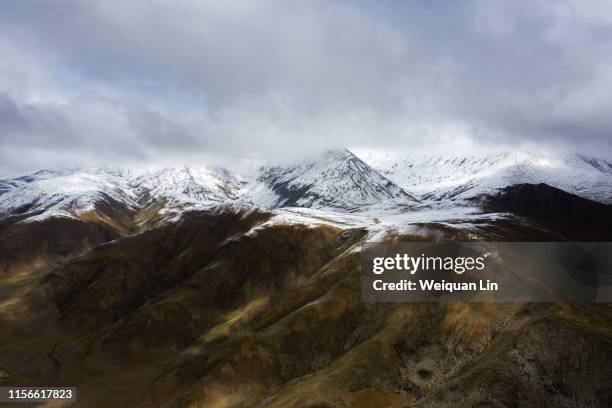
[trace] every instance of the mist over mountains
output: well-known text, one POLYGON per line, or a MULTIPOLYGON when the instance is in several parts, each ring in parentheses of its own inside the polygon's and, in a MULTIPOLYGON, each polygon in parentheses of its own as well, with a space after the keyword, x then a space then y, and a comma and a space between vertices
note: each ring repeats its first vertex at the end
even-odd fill
POLYGON ((526 0, 519 7, 479 0, 467 4, 419 2, 401 4, 391 1, 364 2, 242 1, 239 6, 209 1, 136 1, 129 7, 117 0, 98 1, 86 5, 57 0, 47 3, 8 2, 0 14, 0 50, 4 56, 0 70, 0 173, 70 165, 82 167, 92 163, 116 162, 128 166, 137 161, 155 163, 167 158, 180 163, 183 157, 193 166, 204 151, 223 162, 253 153, 264 158, 299 157, 318 150, 349 146, 409 151, 441 148, 452 154, 485 147, 520 148, 525 143, 572 150, 587 154, 610 155, 612 62, 610 2, 526 0))
POLYGON ((105 202, 136 212, 155 207, 157 212, 177 212, 191 208, 203 208, 226 204, 266 208, 299 207, 350 213, 383 211, 388 212, 459 206, 473 206, 480 199, 505 187, 520 184, 545 184, 588 199, 603 203, 612 203, 612 162, 575 155, 548 155, 518 152, 480 156, 402 156, 364 151, 360 158, 346 149, 326 152, 319 159, 288 166, 262 166, 247 174, 233 173, 223 168, 206 166, 153 169, 117 169, 100 167, 58 171, 42 170, 22 176, 0 180, 0 215, 11 215, 45 217, 56 215, 72 215, 94 209, 98 203, 105 202))

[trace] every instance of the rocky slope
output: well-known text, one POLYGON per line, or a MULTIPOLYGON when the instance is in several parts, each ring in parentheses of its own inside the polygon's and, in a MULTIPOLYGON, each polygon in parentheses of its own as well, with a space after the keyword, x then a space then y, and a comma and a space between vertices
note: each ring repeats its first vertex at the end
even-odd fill
MULTIPOLYGON (((105 242, 38 274, 16 292, 14 280, 1 280, 0 385, 77 385, 80 406, 205 407, 384 407, 529 406, 608 407, 612 399, 610 359, 612 355, 612 310, 608 305, 455 303, 451 304, 373 304, 360 301, 358 245, 371 237, 369 229, 314 225, 270 223, 272 213, 230 211, 190 211, 178 220, 147 231, 105 242)), ((523 239, 523 235, 552 240, 561 238, 534 218, 505 224, 486 223, 475 237, 459 228, 423 223, 417 235, 388 235, 391 241, 488 239, 496 233, 505 240, 523 239)), ((565 239, 581 240, 580 229, 566 232, 565 239)))

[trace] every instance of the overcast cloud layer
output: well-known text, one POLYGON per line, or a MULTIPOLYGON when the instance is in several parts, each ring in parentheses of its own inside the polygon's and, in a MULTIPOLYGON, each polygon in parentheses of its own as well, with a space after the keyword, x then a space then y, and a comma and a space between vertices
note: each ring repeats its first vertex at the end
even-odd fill
POLYGON ((347 146, 389 149, 463 152, 498 147, 511 148, 535 145, 609 155, 612 149, 612 5, 611 1, 541 0, 515 2, 489 1, 269 1, 72 1, 53 0, 47 1, 4 1, 0 6, 0 174, 37 168, 95 164, 190 163, 217 160, 228 164, 243 158, 290 158, 322 149, 347 146))

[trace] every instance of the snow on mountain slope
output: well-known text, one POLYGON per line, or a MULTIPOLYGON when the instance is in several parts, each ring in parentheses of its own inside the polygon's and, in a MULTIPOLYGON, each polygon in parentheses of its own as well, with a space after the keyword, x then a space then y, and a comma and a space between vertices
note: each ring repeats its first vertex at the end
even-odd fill
POLYGON ((269 190, 267 195, 259 189, 259 193, 266 196, 270 205, 270 190, 275 193, 272 207, 288 207, 331 208, 351 211, 366 206, 387 202, 416 203, 415 199, 399 187, 374 170, 360 159, 347 150, 340 151, 329 151, 320 160, 295 166, 283 167, 266 167, 256 181, 264 184, 269 190))
POLYGON ((434 156, 414 155, 401 157, 395 154, 371 152, 363 152, 362 157, 365 162, 407 191, 416 194, 426 201, 445 202, 459 201, 480 196, 510 185, 525 183, 543 183, 589 199, 605 203, 612 203, 612 162, 575 155, 558 155, 517 152, 478 156, 434 156))
POLYGON ((28 175, 0 180, 0 216, 22 214, 33 220, 54 216, 72 217, 97 208, 104 204, 136 212, 145 208, 154 203, 160 203, 164 212, 173 211, 188 207, 217 205, 235 200, 240 192, 241 185, 235 177, 225 170, 201 167, 193 168, 180 167, 153 170, 93 168, 76 170, 50 171, 44 170, 28 175))
POLYGON ((19 177, 0 179, 0 219, 11 214, 34 220, 50 216, 75 216, 94 209, 100 210, 112 218, 116 210, 128 218, 139 212, 151 216, 158 214, 163 218, 190 208, 207 208, 223 204, 255 206, 268 209, 284 207, 302 207, 336 212, 358 212, 371 217, 394 213, 413 212, 422 207, 450 208, 459 204, 477 207, 473 199, 513 184, 530 183, 544 183, 583 197, 606 203, 612 202, 612 163, 578 156, 558 156, 529 153, 510 153, 485 156, 454 157, 414 156, 399 157, 395 155, 362 152, 363 161, 348 150, 328 152, 318 160, 291 166, 273 166, 261 168, 243 177, 232 174, 226 170, 201 166, 149 170, 96 168, 58 171, 44 170, 19 177), (406 191, 418 195, 420 202, 406 191))
POLYGON ((240 191, 240 182, 225 169, 211 169, 204 167, 189 168, 185 167, 179 168, 167 168, 159 170, 149 170, 136 175, 128 183, 143 204, 151 200, 164 199, 167 207, 195 204, 208 204, 213 205, 218 204, 236 199, 240 191))
POLYGON ((97 203, 104 201, 115 201, 133 209, 137 207, 136 196, 131 190, 121 172, 102 168, 56 171, 44 170, 25 176, 0 180, 0 216, 12 214, 24 214, 50 216, 72 216, 78 213, 94 209, 97 203))

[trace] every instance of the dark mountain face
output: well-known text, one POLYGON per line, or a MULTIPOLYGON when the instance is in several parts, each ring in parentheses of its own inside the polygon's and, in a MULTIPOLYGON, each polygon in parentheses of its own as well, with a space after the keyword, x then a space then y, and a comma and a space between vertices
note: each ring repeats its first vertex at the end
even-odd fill
POLYGON ((18 281, 30 278, 38 277, 52 268, 65 262, 73 257, 86 252, 97 245, 119 237, 118 232, 106 226, 74 219, 64 218, 52 218, 43 222, 9 223, 6 219, 4 225, 0 224, 0 279, 18 281))
POLYGON ((574 231, 578 231, 578 235, 587 240, 599 240, 606 241, 612 239, 612 206, 588 200, 544 184, 522 184, 508 187, 493 195, 487 197, 482 204, 485 211, 494 212, 508 212, 528 217, 534 220, 548 224, 553 228, 564 228, 569 235, 574 231))
MULTIPOLYGON (((491 401, 504 405, 549 406, 609 406, 612 389, 610 384, 612 351, 611 308, 607 305, 531 304, 371 304, 360 301, 359 253, 353 250, 367 237, 363 229, 266 223, 270 213, 220 210, 212 212, 187 212, 177 221, 163 223, 152 229, 124 237, 109 235, 99 240, 114 240, 68 256, 47 274, 38 274, 17 293, 5 292, 0 317, 4 329, 0 335, 1 385, 76 385, 81 406, 212 406, 245 407, 257 406, 402 407, 415 403, 425 406, 473 406, 491 401)), ((392 236, 392 240, 466 239, 462 231, 435 224, 422 224, 420 236, 392 236)), ((494 231, 507 241, 522 237, 528 227, 519 222, 505 225, 487 224, 473 239, 485 238, 494 231)), ((555 232, 547 236, 538 224, 527 235, 539 230, 538 240, 559 239, 555 232)))
POLYGON ((100 246, 88 254, 70 262, 45 277, 43 285, 64 315, 83 325, 87 320, 95 325, 112 323, 163 291, 186 279, 210 262, 226 241, 235 239, 246 232, 258 222, 267 219, 266 215, 254 212, 249 214, 235 213, 223 213, 216 215, 187 213, 178 225, 172 224, 100 246))

